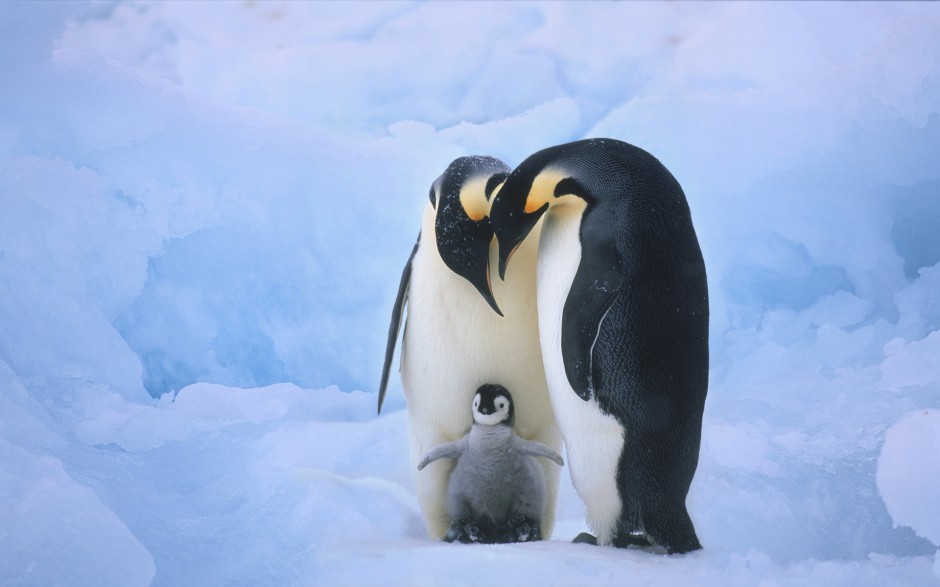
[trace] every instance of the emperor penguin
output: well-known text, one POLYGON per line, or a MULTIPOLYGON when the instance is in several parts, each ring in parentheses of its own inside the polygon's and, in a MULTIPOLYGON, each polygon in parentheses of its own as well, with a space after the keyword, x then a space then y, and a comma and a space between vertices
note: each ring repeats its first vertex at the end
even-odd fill
MULTIPOLYGON (((519 416, 515 421, 515 431, 521 437, 543 443, 558 452, 562 438, 551 408, 539 346, 530 343, 538 338, 535 280, 537 242, 524 244, 517 253, 519 261, 501 280, 490 281, 489 265, 496 265, 498 250, 488 215, 490 199, 511 169, 493 157, 471 156, 456 159, 431 186, 418 240, 404 269, 392 315, 378 400, 379 411, 386 392, 390 369, 403 316, 407 313, 402 340, 400 372, 407 406, 410 453, 418 499, 430 538, 443 539, 451 524, 446 508, 447 482, 454 462, 441 459, 418 472, 418 462, 432 447, 461 438, 474 422, 467 408, 480 385, 495 381, 513 390, 519 416)), ((549 537, 553 527, 560 470, 549 463, 542 464, 547 497, 542 518, 542 537, 549 537)))
POLYGON ((544 472, 535 457, 545 457, 560 466, 564 464, 560 455, 545 444, 519 437, 513 429, 515 411, 512 396, 506 388, 497 384, 485 384, 476 391, 472 406, 473 425, 466 435, 455 441, 436 446, 418 463, 418 470, 441 458, 453 459, 456 463, 449 479, 447 505, 451 524, 444 541, 495 543, 536 541, 541 539, 541 517, 545 509, 546 493, 544 472))
POLYGON ((702 419, 708 379, 708 297, 705 267, 685 196, 677 180, 656 158, 640 148, 612 139, 588 139, 544 149, 526 158, 509 176, 491 205, 490 216, 499 244, 499 273, 505 276, 510 258, 533 238, 538 238, 537 287, 540 341, 552 405, 564 438, 572 482, 586 506, 588 523, 595 533, 575 540, 615 546, 657 545, 670 553, 682 553, 702 548, 684 502, 698 463, 702 419), (532 234, 541 219, 540 237, 532 234))

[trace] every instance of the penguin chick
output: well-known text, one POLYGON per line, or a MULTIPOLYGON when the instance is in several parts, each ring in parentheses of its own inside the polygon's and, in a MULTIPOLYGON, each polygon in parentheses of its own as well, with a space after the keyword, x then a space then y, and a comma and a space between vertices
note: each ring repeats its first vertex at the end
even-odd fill
POLYGON ((545 457, 563 466, 563 459, 551 448, 541 443, 522 438, 513 431, 514 409, 511 395, 505 387, 495 384, 485 384, 476 391, 472 406, 473 424, 468 434, 455 441, 439 445, 427 453, 417 466, 419 470, 440 458, 457 459, 449 480, 447 510, 452 523, 444 541, 495 543, 535 541, 541 539, 541 516, 545 508, 546 486, 543 472, 535 457, 545 457))

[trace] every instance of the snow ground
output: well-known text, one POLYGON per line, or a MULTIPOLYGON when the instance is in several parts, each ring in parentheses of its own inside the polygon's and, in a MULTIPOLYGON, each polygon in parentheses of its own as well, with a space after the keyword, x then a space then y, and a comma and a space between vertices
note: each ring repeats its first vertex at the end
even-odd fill
POLYGON ((940 583, 940 224, 940 8, 930 3, 397 3, 1 2, 0 7, 0 547, 0 585, 585 585, 934 585, 940 583), (459 154, 492 154, 512 165, 541 147, 590 136, 614 136, 657 155, 684 185, 709 269, 712 367, 700 465, 688 503, 706 550, 678 558, 568 544, 583 527, 579 498, 566 483, 553 541, 527 545, 463 546, 430 543, 424 536, 406 460, 404 400, 396 382, 381 418, 373 412, 389 311, 430 182, 459 154))

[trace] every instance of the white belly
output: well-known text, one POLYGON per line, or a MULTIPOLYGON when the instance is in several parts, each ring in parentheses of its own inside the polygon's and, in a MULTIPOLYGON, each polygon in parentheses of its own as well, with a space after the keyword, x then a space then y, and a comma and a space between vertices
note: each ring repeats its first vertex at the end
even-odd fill
MULTIPOLYGON (((411 459, 420 504, 432 539, 442 538, 449 525, 446 509, 446 487, 453 462, 442 458, 418 473, 416 466, 422 456, 433 447, 463 436, 471 427, 471 401, 478 387, 485 383, 497 383, 506 387, 514 398, 516 419, 515 430, 520 436, 539 441, 560 451, 561 439, 549 402, 538 338, 535 291, 535 243, 520 248, 505 281, 493 279, 494 294, 506 317, 498 316, 471 285, 444 265, 433 244, 433 234, 425 224, 422 241, 413 263, 405 332, 403 337, 401 375, 408 407, 411 459)), ((543 520, 543 536, 549 536, 553 525, 559 470, 555 464, 543 463, 549 500, 543 520)), ((490 258, 495 268, 495 242, 490 258)))
POLYGON ((541 347, 550 396, 558 424, 564 437, 568 459, 567 463, 574 487, 586 505, 588 522, 601 544, 608 544, 613 537, 621 509, 621 502, 616 481, 617 466, 624 444, 623 430, 616 419, 601 412, 596 400, 584 401, 571 388, 566 375, 561 349, 561 329, 564 304, 581 259, 579 229, 583 206, 564 205, 553 207, 544 217, 538 257, 538 306, 541 347))

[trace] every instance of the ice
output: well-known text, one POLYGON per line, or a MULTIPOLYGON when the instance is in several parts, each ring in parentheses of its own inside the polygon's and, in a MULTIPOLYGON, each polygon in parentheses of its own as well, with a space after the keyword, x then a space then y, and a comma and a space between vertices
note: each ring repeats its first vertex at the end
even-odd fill
POLYGON ((49 455, 36 454, 10 444, 0 437, 0 498, 5 503, 2 518, 4 537, 4 563, 0 569, 0 579, 5 584, 53 584, 64 582, 79 585, 103 584, 114 585, 148 585, 155 574, 154 561, 147 550, 109 508, 103 504, 92 490, 78 483, 67 474, 61 461, 49 455))
POLYGON ((931 3, 359 3, 109 2, 0 2, 0 552, 0 583, 15 585, 352 585, 477 584, 934 585, 940 575, 936 446, 940 387, 940 8, 931 3), (617 137, 651 151, 677 176, 688 197, 710 277, 711 369, 700 462, 688 503, 706 550, 679 558, 569 544, 584 529, 583 506, 564 473, 555 536, 545 543, 476 547, 431 543, 425 538, 408 462, 405 399, 395 376, 381 417, 375 416, 375 397, 392 303, 431 183, 455 156, 487 153, 514 165, 539 148, 591 136, 617 137))
POLYGON ((940 369, 940 331, 934 331, 924 339, 906 344, 902 339, 894 338, 885 345, 886 358, 881 365, 882 378, 881 383, 886 389, 895 390, 905 386, 920 385, 928 385, 936 382, 936 374, 940 369))
POLYGON ((155 573, 154 559, 120 518, 101 499, 93 490, 69 475, 68 464, 54 454, 74 456, 73 447, 49 428, 55 425, 5 363, 0 361, 0 499, 0 541, 4 551, 3 562, 0 566, 0 583, 7 585, 45 585, 63 583, 82 585, 149 585, 155 573))
POLYGON ((896 525, 910 526, 917 534, 940 546, 940 509, 936 506, 940 499, 940 409, 926 409, 906 414, 888 430, 879 459, 877 476, 878 488, 896 525))

